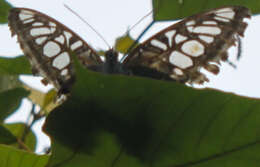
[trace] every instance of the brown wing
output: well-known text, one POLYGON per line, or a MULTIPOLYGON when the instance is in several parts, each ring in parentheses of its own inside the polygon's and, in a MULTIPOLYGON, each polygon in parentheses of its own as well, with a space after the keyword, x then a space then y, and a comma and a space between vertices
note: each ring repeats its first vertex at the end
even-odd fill
POLYGON ((247 8, 239 6, 228 6, 226 7, 218 8, 189 17, 161 31, 134 49, 124 61, 123 63, 129 68, 136 66, 142 66, 148 68, 155 69, 160 72, 167 74, 170 77, 180 82, 197 83, 201 84, 205 81, 208 81, 205 75, 200 72, 201 68, 203 68, 215 74, 219 73, 219 68, 218 66, 221 60, 223 61, 227 60, 227 49, 234 45, 239 37, 242 36, 248 24, 244 22, 244 18, 250 18, 250 13, 247 8))
POLYGON ((30 9, 20 8, 12 8, 9 14, 9 26, 11 30, 13 35, 17 34, 20 45, 24 53, 29 59, 33 69, 33 73, 44 77, 44 81, 51 83, 60 91, 67 91, 73 82, 74 80, 74 72, 72 60, 72 54, 76 55, 80 61, 87 67, 96 66, 102 64, 103 62, 94 50, 76 34, 62 24, 46 15, 36 11, 30 9))

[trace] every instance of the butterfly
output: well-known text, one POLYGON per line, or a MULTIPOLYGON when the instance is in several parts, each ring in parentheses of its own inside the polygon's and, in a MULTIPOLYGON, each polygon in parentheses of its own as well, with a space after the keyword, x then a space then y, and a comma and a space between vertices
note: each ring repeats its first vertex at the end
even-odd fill
POLYGON ((157 33, 144 42, 140 44, 130 51, 124 60, 118 60, 118 54, 114 49, 109 49, 105 54, 105 60, 101 59, 97 52, 78 35, 61 23, 46 15, 35 10, 23 8, 14 8, 10 10, 9 17, 9 26, 13 36, 17 33, 18 40, 24 53, 29 59, 32 66, 32 74, 42 76, 45 83, 51 83, 60 93, 68 93, 71 86, 75 80, 75 73, 73 63, 72 55, 76 55, 79 61, 88 69, 109 74, 118 73, 129 75, 135 75, 154 78, 157 79, 172 80, 184 83, 192 83, 202 84, 209 79, 201 72, 201 68, 218 75, 220 62, 227 60, 228 56, 227 51, 230 47, 235 45, 239 38, 243 36, 247 23, 243 20, 250 17, 250 10, 241 6, 226 6, 220 8, 212 9, 186 18, 157 33))

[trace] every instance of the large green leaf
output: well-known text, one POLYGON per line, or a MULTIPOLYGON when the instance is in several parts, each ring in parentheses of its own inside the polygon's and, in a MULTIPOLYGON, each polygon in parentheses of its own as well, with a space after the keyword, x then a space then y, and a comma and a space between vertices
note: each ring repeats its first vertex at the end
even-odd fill
POLYGON ((215 8, 227 5, 240 5, 245 6, 249 8, 253 14, 259 14, 260 12, 260 1, 258 0, 195 0, 197 1, 191 0, 153 0, 154 20, 158 21, 161 20, 172 20, 179 19, 204 11, 208 9, 215 8))
POLYGON ((90 72, 77 66, 77 81, 68 100, 62 105, 55 109, 48 117, 44 128, 51 136, 53 140, 53 148, 50 167, 57 165, 61 167, 68 167, 75 166, 79 167, 123 166, 173 166, 192 166, 205 167, 234 166, 238 167, 253 166, 260 166, 256 160, 260 158, 260 138, 259 134, 260 126, 260 100, 238 96, 231 93, 226 93, 210 89, 195 89, 177 83, 160 81, 149 79, 116 75, 112 76, 90 72))
POLYGON ((10 114, 16 110, 19 106, 21 102, 22 98, 23 98, 28 95, 28 91, 27 91, 22 88, 16 88, 14 89, 2 92, 0 92, 0 121, 2 121, 10 114))
POLYGON ((11 7, 11 5, 4 0, 0 0, 0 23, 2 24, 3 23, 7 23, 7 19, 9 10, 11 7))
POLYGON ((13 148, 9 146, 3 145, 0 144, 0 161, 1 167, 46 167, 47 162, 49 157, 46 155, 37 155, 33 153, 30 153, 13 148))

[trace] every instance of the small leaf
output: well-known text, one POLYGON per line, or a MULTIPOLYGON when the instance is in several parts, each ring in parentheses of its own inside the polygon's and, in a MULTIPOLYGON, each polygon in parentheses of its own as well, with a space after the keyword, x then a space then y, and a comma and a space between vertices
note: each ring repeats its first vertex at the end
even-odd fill
POLYGON ((122 36, 117 38, 115 44, 115 50, 120 52, 123 53, 127 53, 128 49, 133 45, 135 41, 129 34, 128 32, 126 35, 122 36))
POLYGON ((32 74, 31 70, 31 66, 28 60, 25 56, 18 56, 20 57, 10 58, 6 58, 0 57, 0 75, 11 75, 28 74, 32 74))
POLYGON ((55 103, 55 99, 57 95, 57 91, 53 89, 52 89, 46 93, 44 93, 38 90, 28 86, 24 86, 26 90, 28 90, 30 91, 30 95, 28 97, 33 103, 38 105, 40 106, 42 111, 46 111, 47 113, 54 109, 54 108, 59 104, 55 103))
POLYGON ((4 127, 5 126, 0 125, 0 143, 3 144, 11 144, 17 142, 16 138, 9 130, 4 127))
MULTIPOLYGON (((26 129, 26 126, 28 125, 21 123, 13 123, 11 124, 5 124, 5 127, 15 136, 16 136, 17 139, 22 140, 22 138, 24 134, 24 133, 28 133, 25 137, 24 142, 23 142, 25 146, 26 146, 33 152, 35 150, 36 146, 36 137, 34 133, 33 133, 31 129, 26 129), (29 132, 27 132, 25 131, 29 130, 29 132)), ((19 144, 15 144, 14 146, 18 148, 19 148, 19 144)))
POLYGON ((55 103, 55 101, 57 97, 57 91, 54 89, 52 89, 46 93, 43 100, 42 107, 43 110, 51 111, 53 109, 59 104, 55 103))
POLYGON ((16 88, 14 89, 2 92, 0 92, 0 121, 2 121, 8 116, 16 110, 19 106, 21 102, 22 98, 26 97, 26 96, 30 93, 22 88, 16 88))
POLYGON ((18 75, 0 75, 0 92, 2 92, 8 90, 9 90, 23 86, 22 85, 22 84, 19 80, 19 79, 18 75))

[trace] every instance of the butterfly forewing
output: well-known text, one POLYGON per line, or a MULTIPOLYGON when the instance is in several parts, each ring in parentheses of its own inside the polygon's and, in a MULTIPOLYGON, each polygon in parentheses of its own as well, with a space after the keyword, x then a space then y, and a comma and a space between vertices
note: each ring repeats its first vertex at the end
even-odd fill
POLYGON ((57 21, 41 13, 30 9, 20 8, 12 8, 9 14, 9 25, 11 30, 13 34, 17 34, 19 43, 25 54, 29 59, 31 63, 33 69, 33 73, 44 77, 44 81, 51 83, 62 93, 68 91, 69 87, 70 87, 74 80, 74 71, 72 61, 72 54, 77 56, 81 62, 83 64, 87 67, 95 66, 103 63, 100 58, 92 48, 83 41, 80 37, 70 30, 65 26, 57 21))
POLYGON ((189 17, 167 28, 156 34, 142 44, 136 47, 128 56, 124 61, 124 64, 130 68, 134 66, 143 66, 154 69, 169 75, 169 77, 181 82, 198 83, 200 84, 208 80, 204 74, 199 71, 203 68, 215 74, 219 73, 219 69, 218 65, 222 59, 224 62, 227 58, 227 49, 236 43, 239 36, 243 36, 247 23, 243 22, 244 18, 250 18, 250 14, 248 8, 237 6, 229 6, 212 10, 189 17))

